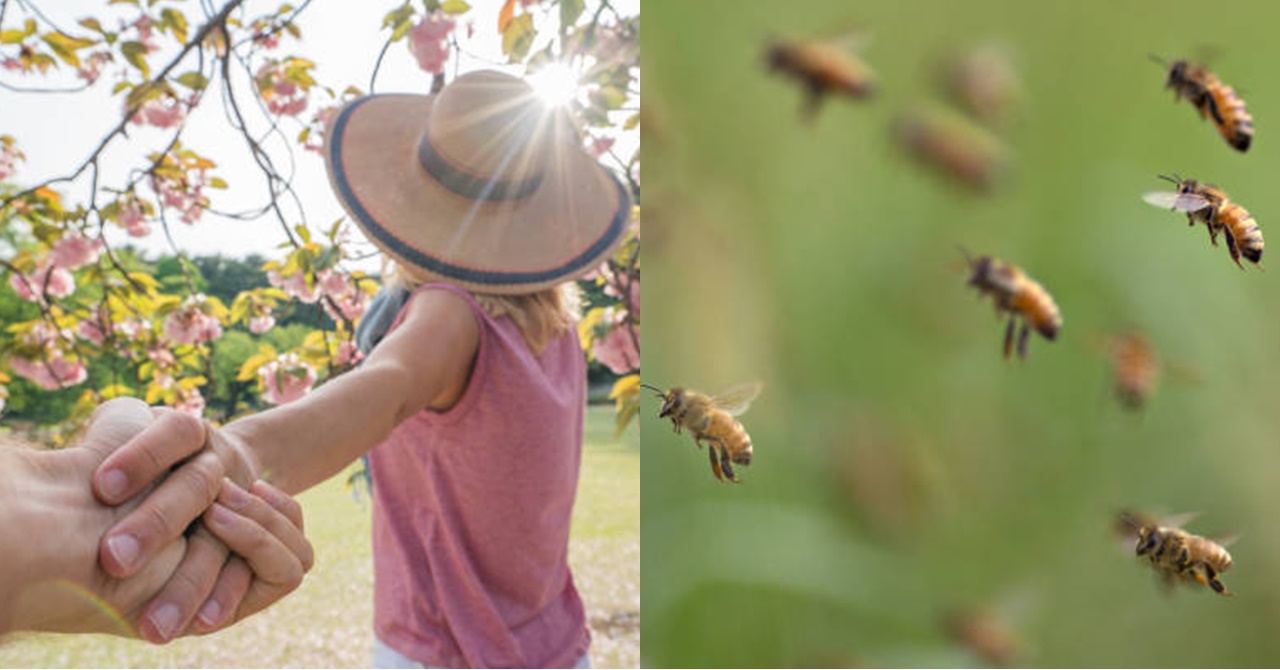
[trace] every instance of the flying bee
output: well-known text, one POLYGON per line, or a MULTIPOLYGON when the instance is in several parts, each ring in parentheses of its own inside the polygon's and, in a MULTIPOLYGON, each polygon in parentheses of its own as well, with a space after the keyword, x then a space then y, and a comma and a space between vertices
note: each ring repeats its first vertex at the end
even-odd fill
POLYGON ((1259 226, 1250 213, 1241 206, 1230 201, 1225 191, 1215 186, 1192 179, 1183 179, 1177 176, 1157 175, 1177 187, 1173 192, 1163 191, 1149 192, 1143 196, 1144 201, 1155 206, 1185 212, 1190 226, 1198 222, 1205 224, 1209 232, 1211 243, 1217 247, 1217 236, 1220 231, 1225 234, 1230 257, 1242 269, 1241 256, 1258 266, 1264 249, 1264 240, 1259 226))
POLYGON ((1153 60, 1169 68, 1165 86, 1175 92, 1176 97, 1189 101, 1199 112, 1202 118, 1211 118, 1221 135, 1228 144, 1240 152, 1247 152, 1254 134, 1252 117, 1247 111, 1243 101, 1230 86, 1225 85, 1205 66, 1185 60, 1178 60, 1168 63, 1152 55, 1153 60))
POLYGON ((719 481, 739 482, 732 464, 749 465, 752 457, 752 443, 749 434, 734 417, 745 412, 764 386, 760 383, 749 383, 732 387, 719 395, 711 396, 692 390, 674 387, 665 392, 656 387, 645 384, 641 385, 656 392, 664 401, 658 418, 670 418, 677 435, 684 428, 689 429, 698 447, 702 448, 704 440, 710 444, 708 450, 712 472, 719 481))
POLYGON ((1110 344, 1111 364, 1117 398, 1124 407, 1131 410, 1140 410, 1152 394, 1158 383, 1161 365, 1157 353, 1145 336, 1135 330, 1114 336, 1110 344))
POLYGON ((956 106, 989 127, 1002 128, 1012 121, 1019 109, 1022 96, 1019 78, 1008 53, 996 45, 986 45, 950 55, 939 68, 939 82, 944 93, 956 106))
POLYGON ((829 41, 809 40, 805 41, 775 40, 766 48, 766 60, 770 69, 779 71, 803 83, 807 89, 802 114, 808 120, 813 120, 827 94, 839 94, 855 99, 863 99, 871 96, 875 90, 875 76, 873 70, 847 48, 846 40, 829 41))
POLYGON ((1136 555, 1146 558, 1168 586, 1178 582, 1195 583, 1205 586, 1224 596, 1233 596, 1217 577, 1232 567, 1232 558, 1223 545, 1213 540, 1190 533, 1178 527, 1181 523, 1171 521, 1161 521, 1149 515, 1138 512, 1126 511, 1120 513, 1117 527, 1136 540, 1134 547, 1136 555))
POLYGON ((893 122, 892 131, 899 145, 910 157, 979 193, 989 193, 997 186, 1009 168, 1008 150, 1000 139, 987 130, 958 114, 938 108, 918 107, 902 115, 893 122))
POLYGON ((1009 313, 1004 344, 1004 355, 1006 359, 1010 356, 1014 339, 1015 323, 1019 317, 1023 322, 1018 338, 1017 350, 1020 358, 1025 358, 1030 329, 1034 327, 1042 336, 1051 341, 1055 339, 1062 325, 1062 317, 1058 307, 1050 294, 1038 283, 1013 264, 990 256, 983 256, 973 259, 962 249, 972 274, 968 284, 993 297, 998 314, 1009 313))

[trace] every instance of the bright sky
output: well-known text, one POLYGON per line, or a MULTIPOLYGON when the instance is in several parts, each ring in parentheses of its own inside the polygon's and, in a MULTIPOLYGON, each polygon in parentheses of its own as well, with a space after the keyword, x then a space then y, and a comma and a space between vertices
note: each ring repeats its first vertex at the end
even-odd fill
MULTIPOLYGON (((26 157, 13 181, 24 186, 74 170, 121 117, 122 101, 109 95, 113 63, 93 90, 72 94, 19 94, 0 88, 0 134, 13 134, 26 157)), ((315 61, 314 79, 339 91, 351 83, 368 92, 369 77, 388 32, 381 29, 382 17, 401 2, 358 3, 316 0, 300 15, 301 42, 286 38, 272 54, 277 57, 295 54, 315 61)), ((214 173, 232 184, 229 191, 209 191, 216 209, 235 211, 261 207, 266 201, 266 183, 240 135, 226 124, 216 87, 211 87, 200 109, 189 117, 184 143, 219 163, 214 173)), ((192 254, 261 255, 278 258, 277 248, 285 239, 278 221, 271 214, 248 222, 207 214, 192 227, 171 216, 169 227, 177 248, 192 254)), ((464 53, 456 63, 462 72, 480 68, 506 69, 516 75, 522 71, 504 67, 496 21, 501 0, 470 0, 472 7, 457 28, 464 53), (474 36, 466 39, 467 23, 474 24, 474 36)), ((321 156, 294 146, 293 181, 314 234, 320 234, 345 213, 330 192, 321 156)), ((141 164, 141 154, 165 147, 171 132, 133 125, 128 140, 119 139, 105 155, 103 186, 121 186, 127 167, 141 164)), ((376 92, 427 92, 432 77, 418 68, 404 40, 391 46, 379 72, 376 92)), ((47 0, 34 3, 55 23, 69 28, 86 15, 135 17, 137 9, 119 4, 106 9, 102 0, 47 0)), ((108 226, 108 238, 113 245, 129 242, 156 254, 172 251, 158 224, 147 239, 130 238, 117 226, 108 226)), ((250 18, 275 9, 282 1, 247 0, 243 16, 250 18)), ((638 131, 619 136, 614 152, 628 158, 638 147, 638 131)), ((24 86, 53 86, 37 77, 0 72, 4 82, 24 86)), ((556 10, 533 7, 540 31, 555 25, 556 10)), ((71 187, 59 185, 71 202, 81 201, 89 188, 85 178, 71 187)), ((624 16, 638 14, 640 0, 613 0, 612 5, 624 16)), ((290 144, 302 127, 301 121, 285 118, 280 125, 290 144)), ((181 3, 195 32, 200 8, 194 3, 181 3)), ((14 25, 21 8, 11 0, 4 26, 14 25)), ((316 102, 328 103, 326 94, 313 92, 311 108, 300 116, 309 120, 316 102)), ((236 95, 244 108, 252 108, 247 86, 236 95)), ((371 259, 355 266, 376 271, 380 265, 371 259)), ((168 62, 163 52, 154 55, 153 64, 168 62)), ((445 68, 451 79, 455 73, 453 58, 445 68)), ((587 17, 599 3, 587 0, 587 17)), ((179 67, 178 73, 195 68, 195 59, 190 57, 190 67, 179 67)), ((69 68, 63 67, 70 82, 77 82, 69 68)), ((363 239, 353 225, 353 240, 363 239)), ((115 26, 113 19, 101 21, 107 27, 115 26)), ((359 246, 362 251, 373 250, 367 243, 359 246)))

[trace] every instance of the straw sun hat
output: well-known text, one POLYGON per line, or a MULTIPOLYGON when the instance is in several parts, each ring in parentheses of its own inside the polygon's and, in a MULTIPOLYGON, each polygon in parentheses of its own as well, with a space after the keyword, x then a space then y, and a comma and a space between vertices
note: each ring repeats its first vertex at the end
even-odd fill
POLYGON ((449 281, 472 291, 503 294, 531 293, 586 274, 603 262, 622 240, 631 210, 630 194, 615 177, 584 152, 565 112, 545 106, 522 79, 494 71, 477 71, 460 76, 436 95, 375 95, 357 99, 334 114, 324 154, 332 186, 348 212, 369 238, 415 278, 449 281))

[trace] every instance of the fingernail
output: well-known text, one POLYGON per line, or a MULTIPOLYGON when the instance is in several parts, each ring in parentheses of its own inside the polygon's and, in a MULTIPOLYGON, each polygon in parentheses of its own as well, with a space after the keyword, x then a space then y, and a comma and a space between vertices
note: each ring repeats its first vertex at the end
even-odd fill
POLYGON ((170 603, 166 603, 153 610, 149 617, 150 621, 157 632, 165 641, 171 638, 178 623, 179 613, 178 607, 174 604, 170 603))
POLYGON ((197 616, 204 625, 211 627, 216 624, 220 613, 220 607, 216 600, 210 598, 201 608, 197 616))
POLYGON ((214 503, 211 507, 211 511, 214 523, 221 526, 226 526, 232 524, 234 520, 234 514, 226 507, 219 503, 214 503))
POLYGON ((124 497, 127 486, 127 478, 123 471, 117 469, 113 469, 105 473, 100 479, 100 485, 102 494, 111 501, 117 501, 124 497))
POLYGON ((140 553, 140 544, 136 538, 128 534, 119 534, 107 539, 108 549, 118 564, 125 569, 130 569, 137 560, 140 553))
POLYGON ((228 478, 224 478, 222 484, 224 503, 233 509, 243 509, 250 501, 250 495, 228 478))

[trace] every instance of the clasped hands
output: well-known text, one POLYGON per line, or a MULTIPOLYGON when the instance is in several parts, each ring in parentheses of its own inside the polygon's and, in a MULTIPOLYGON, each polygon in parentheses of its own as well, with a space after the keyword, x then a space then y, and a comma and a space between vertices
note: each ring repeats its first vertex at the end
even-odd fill
POLYGON ((6 628, 66 632, 104 632, 139 636, 157 644, 181 635, 213 632, 261 610, 295 589, 313 563, 313 549, 304 536, 301 507, 291 497, 261 480, 242 446, 193 417, 165 408, 151 408, 136 399, 117 399, 99 406, 79 447, 54 452, 11 450, 19 460, 10 483, 16 483, 18 494, 0 487, 0 499, 17 501, 8 538, 30 538, 27 546, 0 546, 3 556, 14 550, 26 552, 8 594, 0 582, 0 632, 6 628))

